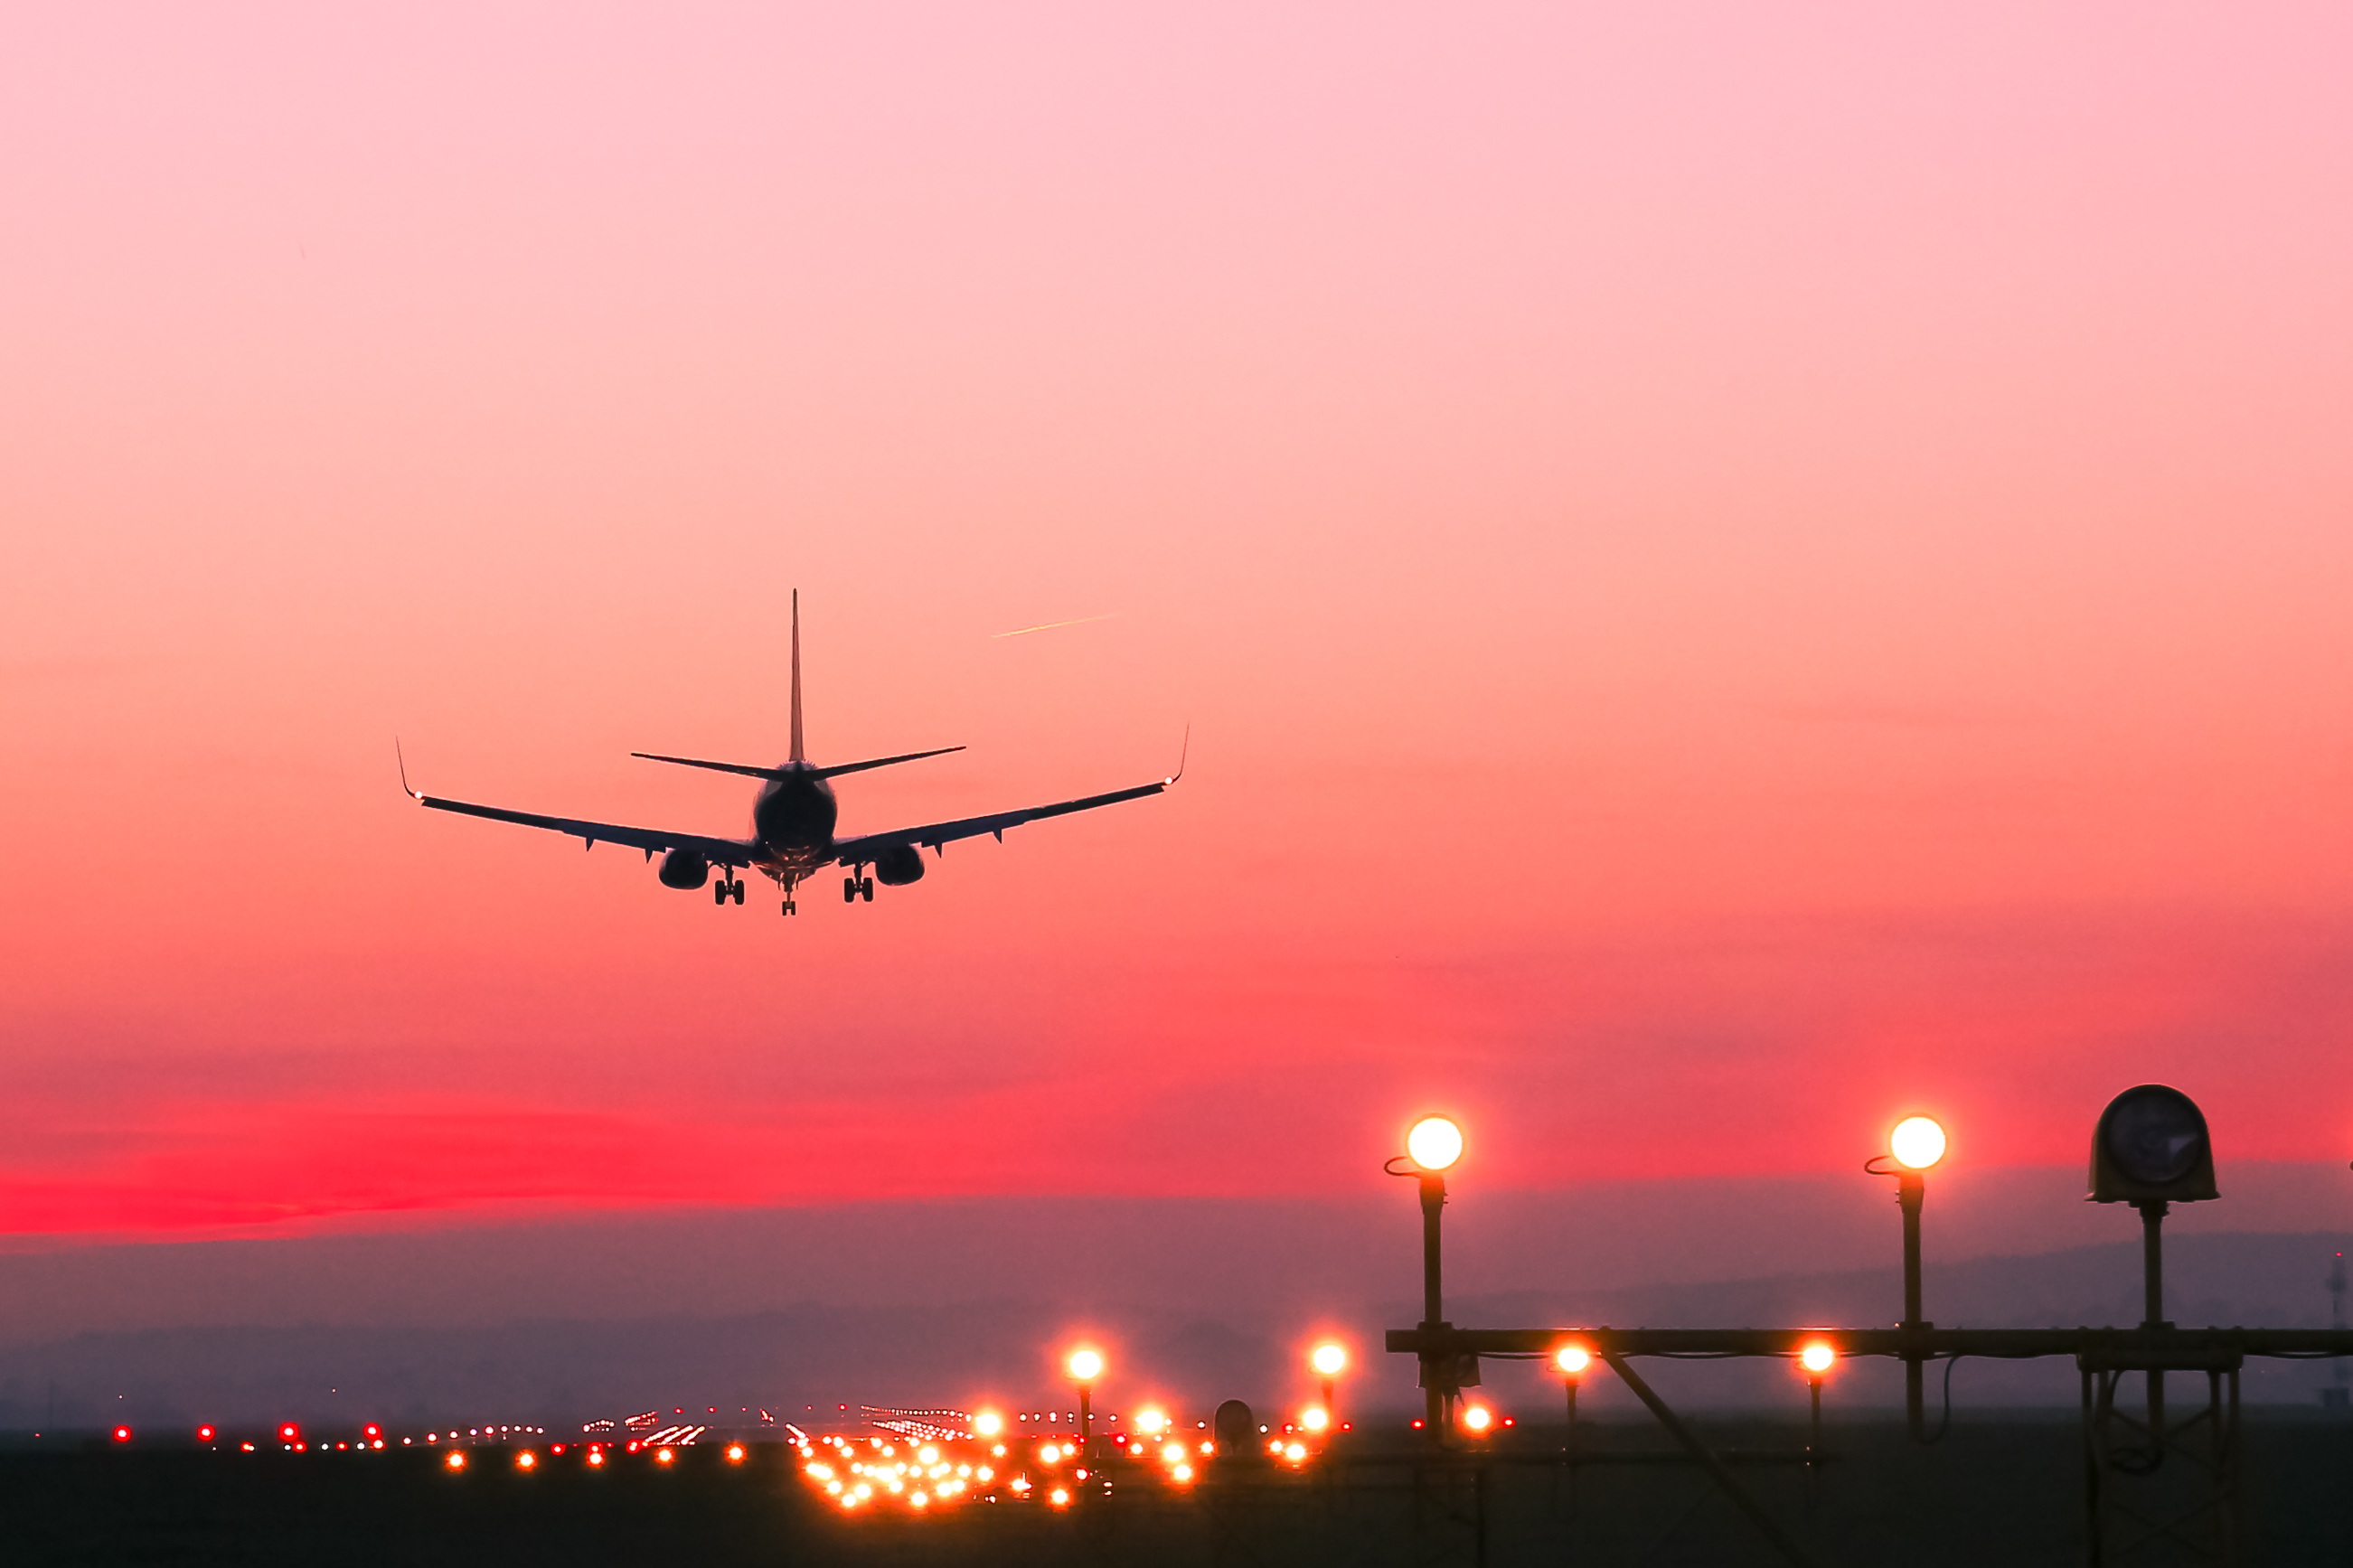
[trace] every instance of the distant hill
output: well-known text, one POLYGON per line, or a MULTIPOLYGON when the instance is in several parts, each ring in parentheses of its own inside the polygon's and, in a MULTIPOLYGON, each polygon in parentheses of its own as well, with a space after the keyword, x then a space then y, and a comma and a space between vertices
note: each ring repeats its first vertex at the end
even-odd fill
MULTIPOLYGON (((0 1430, 128 1419, 152 1426, 212 1422, 410 1423, 543 1420, 554 1424, 659 1406, 765 1407, 788 1418, 838 1404, 998 1401, 1012 1410, 1066 1403, 1050 1359, 1076 1331, 1100 1336, 1113 1354, 1105 1409, 1153 1396, 1200 1410, 1230 1394, 1278 1410, 1310 1393, 1298 1356, 1313 1333, 1340 1331, 1359 1350, 1345 1397, 1356 1411, 1404 1410, 1414 1400, 1410 1363, 1379 1352, 1379 1331, 1409 1322, 1419 1310, 1384 1256, 1386 1290, 1337 1312, 1229 1280, 1190 1293, 1117 1299, 1118 1280, 1096 1277, 1084 1310, 1064 1303, 1050 1274, 1029 1293, 968 1294, 944 1273, 934 1300, 801 1303, 757 1310, 709 1310, 686 1299, 673 1311, 610 1316, 587 1310, 428 1327, 412 1322, 221 1323, 76 1331, 0 1349, 0 1430)), ((1464 1326, 1872 1324, 1893 1321, 1901 1304, 1891 1245, 1888 1267, 1699 1282, 1525 1290, 1451 1298, 1449 1317, 1464 1326)), ((2134 1321, 2139 1315, 2139 1247, 2124 1242, 1930 1265, 1926 1279, 1929 1315, 1942 1324, 1999 1327, 2134 1321)), ((2181 1323, 2326 1324, 2330 1234, 2179 1236, 2168 1248, 2168 1312, 2181 1323)), ((1694 1406, 1779 1405, 1800 1397, 1788 1370, 1773 1364, 1676 1363, 1656 1368, 1656 1383, 1694 1406)), ((2076 1374, 2065 1362, 2011 1366, 1964 1362, 1954 1376, 1961 1405, 2073 1403, 2076 1374)), ((1535 1366, 1489 1365, 1486 1387, 1505 1407, 1542 1418, 1556 1407, 1558 1387, 1535 1366)), ((2304 1362, 2250 1368, 2248 1399, 2309 1404, 2330 1369, 2304 1362)), ((1833 1378, 1833 1406, 1892 1402, 1899 1388, 1892 1367, 1857 1364, 1833 1378)), ((1585 1406, 1600 1415, 1631 1411, 1623 1393, 1597 1376, 1585 1406)))

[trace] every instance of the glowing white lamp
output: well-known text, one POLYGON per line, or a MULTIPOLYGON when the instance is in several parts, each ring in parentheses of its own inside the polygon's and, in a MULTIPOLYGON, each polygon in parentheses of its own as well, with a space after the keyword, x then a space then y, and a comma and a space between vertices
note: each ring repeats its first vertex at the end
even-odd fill
POLYGON ((1434 1173, 1448 1169, 1460 1159, 1463 1150, 1463 1139, 1460 1128, 1448 1118, 1432 1116, 1419 1121, 1409 1131, 1407 1141, 1409 1155, 1423 1171, 1434 1173))

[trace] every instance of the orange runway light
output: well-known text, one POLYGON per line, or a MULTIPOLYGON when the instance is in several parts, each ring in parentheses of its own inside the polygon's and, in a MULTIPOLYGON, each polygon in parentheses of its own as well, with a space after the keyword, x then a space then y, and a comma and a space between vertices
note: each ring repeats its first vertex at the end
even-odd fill
POLYGON ((1345 1368, 1348 1357, 1345 1348, 1335 1342, 1328 1342, 1316 1346, 1311 1356, 1311 1363, 1316 1373, 1324 1377, 1335 1377, 1345 1368))
POLYGON ((1464 1410, 1462 1417, 1463 1425, 1475 1434, 1483 1433, 1492 1426, 1493 1419, 1493 1413, 1485 1406, 1473 1405, 1464 1410))
POLYGON ((1556 1368, 1565 1375, 1575 1376, 1582 1374, 1589 1366, 1591 1360, 1590 1353, 1580 1346, 1563 1346, 1554 1357, 1556 1368))
POLYGON ((657 1462, 666 1466, 671 1464, 674 1459, 673 1451, 668 1447, 664 1447, 657 1451, 656 1458, 657 1462))
POLYGON ((985 1438, 996 1437, 1002 1430, 1004 1423, 1001 1415, 992 1411, 983 1411, 975 1415, 974 1422, 974 1430, 976 1436, 985 1438))
POLYGON ((727 1451, 727 1458, 733 1463, 742 1463, 745 1457, 745 1451, 741 1445, 731 1445, 727 1451))
POLYGON ((1092 1383, 1101 1375, 1105 1363, 1100 1352, 1090 1348, 1082 1348, 1073 1352, 1068 1359, 1067 1367, 1071 1379, 1081 1383, 1092 1383))
POLYGON ((1329 1414, 1320 1407, 1310 1407, 1302 1413, 1300 1423, 1307 1431, 1320 1433, 1326 1429, 1330 1423, 1329 1414))
POLYGON ((447 1456, 445 1461, 447 1468, 453 1472, 463 1470, 467 1462, 464 1451, 452 1449, 447 1456))
POLYGON ((592 1468, 600 1468, 606 1463, 604 1453, 600 1450, 592 1450, 588 1456, 587 1462, 592 1468))
POLYGON ((1801 1349, 1799 1358, 1799 1363, 1808 1373, 1818 1377, 1827 1373, 1835 1363, 1837 1356, 1834 1347, 1826 1342, 1815 1341, 1808 1343, 1801 1349))
POLYGON ((517 1468, 530 1470, 535 1468, 537 1463, 536 1456, 533 1451, 526 1449, 518 1453, 515 1461, 517 1468))

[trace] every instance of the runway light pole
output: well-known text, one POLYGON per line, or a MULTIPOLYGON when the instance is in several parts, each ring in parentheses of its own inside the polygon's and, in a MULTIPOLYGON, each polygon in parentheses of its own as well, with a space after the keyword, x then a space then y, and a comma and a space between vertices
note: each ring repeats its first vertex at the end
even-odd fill
POLYGON ((1577 1456, 1577 1394, 1582 1375, 1590 1364, 1591 1356, 1583 1347, 1572 1344, 1563 1346, 1556 1352, 1553 1359, 1556 1369, 1563 1375, 1565 1381, 1567 1429, 1566 1451, 1573 1463, 1577 1456))
POLYGON ((1101 1353, 1091 1348, 1082 1348, 1071 1352, 1066 1364, 1068 1373, 1077 1387, 1080 1407, 1081 1443, 1080 1449, 1083 1463, 1092 1468, 1093 1461, 1092 1440, 1092 1388, 1104 1369, 1104 1361, 1101 1353))
POLYGON ((1310 1355, 1311 1367, 1319 1375, 1322 1406, 1327 1424, 1334 1428, 1337 1427, 1336 1379, 1347 1364, 1348 1357, 1345 1348, 1337 1342, 1327 1342, 1316 1345, 1310 1355))
POLYGON ((1821 1452, 1821 1394, 1824 1379, 1837 1362, 1836 1349, 1827 1341, 1817 1340, 1803 1345, 1799 1356, 1799 1364, 1807 1378, 1810 1390, 1810 1439, 1806 1453, 1809 1501, 1812 1501, 1818 1490, 1818 1479, 1821 1452))
MULTIPOLYGON (((1925 1173, 1942 1160, 1948 1143, 1943 1126, 1929 1117, 1915 1115, 1901 1121, 1890 1134, 1890 1152, 1866 1163, 1865 1169, 1871 1173, 1895 1176, 1898 1181, 1898 1202, 1903 1215, 1905 1314, 1899 1328, 1921 1334, 1934 1326, 1924 1317, 1921 1252, 1921 1214, 1925 1198, 1925 1173)), ((1925 1440, 1924 1363, 1921 1354, 1907 1351, 1905 1355, 1907 1426, 1914 1440, 1925 1440)))
MULTIPOLYGON (((1408 1154, 1387 1161, 1384 1169, 1393 1175, 1418 1175, 1423 1221, 1425 1310, 1421 1326, 1424 1330, 1451 1327, 1442 1318, 1440 1214, 1447 1199, 1443 1172, 1458 1163, 1465 1142, 1460 1126, 1441 1115, 1419 1119, 1407 1133, 1408 1154), (1413 1170, 1398 1170, 1399 1161, 1409 1162, 1413 1170)), ((1445 1435, 1451 1426, 1451 1395, 1460 1389, 1460 1368, 1444 1364, 1448 1358, 1426 1352, 1420 1357, 1428 1428, 1435 1438, 1445 1435)))

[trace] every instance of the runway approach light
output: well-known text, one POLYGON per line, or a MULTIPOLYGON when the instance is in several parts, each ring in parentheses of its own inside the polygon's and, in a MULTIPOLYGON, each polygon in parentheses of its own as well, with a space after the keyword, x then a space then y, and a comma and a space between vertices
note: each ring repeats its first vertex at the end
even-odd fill
POLYGON ((1472 1405, 1462 1412, 1462 1425, 1475 1435, 1484 1434, 1490 1427, 1493 1422, 1492 1413, 1484 1405, 1472 1405))
POLYGON ((1347 1353, 1345 1348, 1337 1343, 1327 1342, 1316 1346, 1311 1354, 1311 1363, 1316 1373, 1324 1377, 1334 1377, 1344 1370, 1347 1363, 1347 1353))
POLYGON ((997 1436, 1003 1430, 1003 1419, 999 1414, 985 1411, 976 1415, 974 1419, 974 1429, 976 1436, 986 1438, 997 1436))
POLYGON ((1817 1341, 1807 1343, 1801 1350, 1799 1358, 1801 1366, 1810 1377, 1818 1379, 1830 1371, 1838 1358, 1834 1347, 1824 1342, 1817 1341))
POLYGON ((2182 1092, 2165 1085, 2143 1084, 2122 1091, 2105 1109, 2094 1130, 2090 1172, 2091 1201, 2162 1205, 2169 1203, 2210 1200, 2217 1197, 2212 1152, 2206 1121, 2200 1109, 2182 1092))
POLYGON ((1590 1364, 1590 1353, 1580 1346, 1569 1345, 1558 1349, 1554 1357, 1556 1368, 1565 1375, 1574 1377, 1582 1374, 1590 1364))
POLYGON ((1091 1349, 1081 1349, 1072 1352, 1067 1361, 1067 1369, 1073 1381, 1082 1384, 1093 1383, 1102 1373, 1104 1364, 1103 1355, 1091 1349))
POLYGON ((1912 1171, 1924 1171, 1936 1165, 1947 1151, 1947 1135, 1939 1123, 1926 1116, 1913 1116, 1901 1121, 1893 1131, 1890 1139, 1890 1152, 1897 1163, 1912 1171))
POLYGON ((1464 1148, 1461 1129, 1448 1118, 1430 1117, 1418 1121, 1409 1131, 1407 1141, 1409 1158, 1425 1172, 1437 1173, 1451 1168, 1460 1158, 1464 1148))

